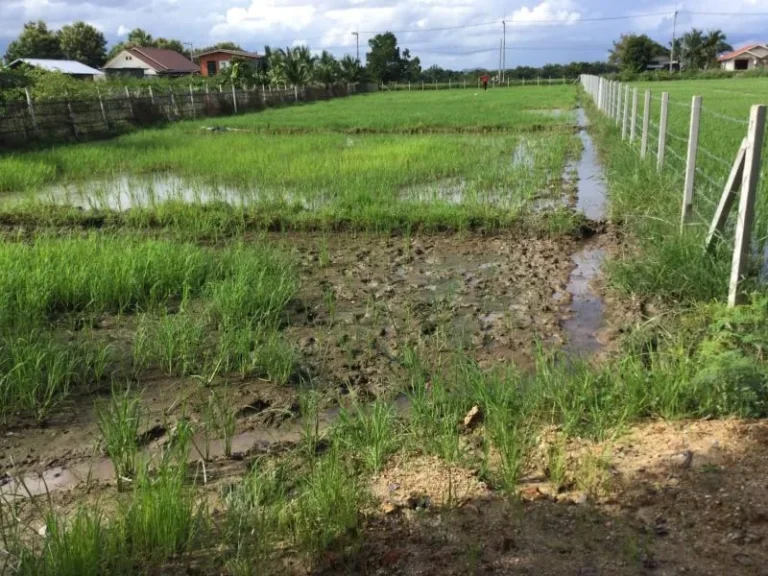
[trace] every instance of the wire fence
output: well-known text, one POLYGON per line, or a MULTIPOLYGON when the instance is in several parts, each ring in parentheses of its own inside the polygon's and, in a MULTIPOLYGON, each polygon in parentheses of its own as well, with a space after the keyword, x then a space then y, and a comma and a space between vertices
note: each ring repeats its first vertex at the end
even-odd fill
MULTIPOLYGON (((482 84, 479 79, 475 81, 459 80, 446 82, 426 81, 422 81, 403 83, 392 83, 382 84, 381 89, 391 91, 428 91, 462 89, 482 89, 482 84)), ((515 79, 509 78, 505 80, 489 82, 488 89, 510 87, 531 86, 560 86, 577 82, 577 78, 573 77, 569 77, 543 77, 515 79)))
POLYGON ((581 83, 586 92, 593 98, 599 110, 613 120, 621 132, 623 141, 648 161, 653 159, 658 170, 681 187, 681 232, 692 224, 704 227, 707 234, 707 249, 722 240, 733 247, 733 266, 729 288, 729 303, 733 305, 740 300, 739 286, 746 273, 746 260, 760 261, 767 239, 762 231, 768 227, 768 147, 763 145, 766 120, 766 105, 755 105, 743 119, 727 111, 728 102, 716 100, 710 104, 698 95, 687 101, 668 93, 657 94, 595 76, 581 76, 581 83), (739 217, 728 220, 728 212, 738 205, 739 217))
POLYGON ((171 89, 167 91, 153 90, 152 86, 135 92, 107 90, 97 93, 95 97, 53 99, 37 102, 27 94, 27 100, 0 101, 0 150, 24 147, 32 143, 88 140, 122 133, 134 127, 145 127, 173 121, 229 115, 304 102, 311 102, 375 91, 379 88, 374 84, 339 84, 319 87, 292 87, 281 89, 258 87, 236 89, 235 87, 213 90, 190 86, 188 90, 171 89))

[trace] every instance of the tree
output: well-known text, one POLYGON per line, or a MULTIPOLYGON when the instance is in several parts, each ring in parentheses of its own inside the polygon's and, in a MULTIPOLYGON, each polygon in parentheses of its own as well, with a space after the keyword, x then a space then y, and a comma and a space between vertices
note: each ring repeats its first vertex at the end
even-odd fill
POLYGON ((399 79, 411 81, 416 81, 421 74, 422 70, 419 57, 415 57, 411 59, 409 49, 405 49, 403 52, 403 56, 401 60, 401 75, 399 79))
POLYGON ((654 41, 646 35, 626 34, 620 37, 619 41, 615 41, 609 59, 609 63, 619 67, 622 71, 635 72, 641 72, 645 70, 655 57, 668 55, 669 51, 661 45, 654 41))
POLYGON ((128 33, 126 40, 113 46, 110 50, 106 60, 110 60, 116 56, 120 52, 125 49, 136 47, 150 47, 168 49, 190 56, 181 41, 174 39, 159 38, 155 39, 152 35, 140 28, 136 28, 128 33))
POLYGON ((180 40, 161 38, 156 39, 152 45, 152 47, 164 49, 173 50, 181 54, 189 56, 188 52, 180 40))
POLYGON ((269 50, 267 55, 268 63, 267 77, 272 84, 280 84, 305 85, 311 82, 316 59, 311 54, 308 48, 303 45, 298 47, 274 50, 269 50))
POLYGON ((707 60, 705 66, 707 69, 711 66, 717 67, 717 57, 720 54, 734 50, 730 44, 726 42, 727 37, 721 30, 717 29, 708 32, 704 39, 705 47, 705 52, 707 60))
POLYGON ((346 54, 339 62, 340 68, 340 77, 346 82, 359 82, 363 80, 364 74, 364 70, 358 59, 346 54))
POLYGON ((332 84, 338 80, 341 74, 341 69, 339 63, 330 52, 324 50, 319 58, 315 61, 314 72, 314 78, 319 82, 326 84, 332 84))
POLYGON ((245 51, 239 44, 233 42, 227 41, 219 42, 213 45, 198 49, 195 52, 199 54, 216 50, 222 50, 245 51))
POLYGON ((707 49, 704 34, 701 30, 694 28, 690 31, 683 35, 681 45, 681 59, 683 66, 688 69, 698 70, 703 69, 707 61, 707 49))
POLYGON ((397 42, 396 36, 392 32, 387 32, 383 34, 378 34, 369 40, 370 51, 366 55, 367 69, 372 78, 380 82, 385 82, 397 81, 402 78, 403 70, 403 62, 397 42))
POLYGON ((106 40, 103 34, 92 26, 80 21, 70 25, 64 25, 58 33, 61 50, 66 58, 78 61, 93 67, 99 67, 104 64, 106 56, 106 40))
POLYGON ((5 54, 5 58, 6 62, 10 62, 19 58, 38 58, 61 59, 63 56, 58 36, 53 31, 49 30, 45 22, 39 19, 37 22, 29 22, 25 24, 21 33, 18 38, 10 43, 5 54))

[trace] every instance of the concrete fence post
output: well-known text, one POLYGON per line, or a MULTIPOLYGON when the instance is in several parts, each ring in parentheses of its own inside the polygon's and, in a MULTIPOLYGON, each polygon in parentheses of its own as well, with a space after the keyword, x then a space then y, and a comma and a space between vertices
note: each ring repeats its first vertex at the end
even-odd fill
POLYGON ((109 125, 101 93, 97 86, 97 95, 100 107, 101 114, 103 122, 106 128, 109 129, 109 125))
POLYGON ((148 89, 149 92, 151 105, 154 107, 155 101, 151 84, 148 89))
POLYGON ((234 114, 238 114, 238 107, 236 89, 234 82, 232 84, 232 90, 233 104, 234 114))
POLYGON ((629 112, 629 96, 630 92, 628 84, 625 88, 624 101, 623 113, 622 132, 622 140, 626 140, 628 130, 629 112))
POLYGON ((622 109, 622 88, 621 84, 617 84, 617 101, 615 109, 615 121, 617 128, 620 124, 622 119, 622 115, 621 111, 622 109))
POLYGON ((692 209, 695 185, 698 144, 702 100, 702 96, 694 96, 692 100, 688 143, 686 159, 686 166, 681 223, 682 227, 689 221, 692 214, 692 209))
POLYGON ((190 102, 192 110, 192 114, 193 118, 196 118, 196 112, 194 96, 192 84, 190 82, 189 86, 189 90, 190 102))
POLYGON ((638 97, 638 90, 636 87, 633 91, 632 106, 631 119, 630 144, 634 142, 636 138, 637 126, 637 119, 638 97))
POLYGON ((651 104, 651 90, 645 90, 644 106, 643 125, 640 155, 641 159, 645 159, 647 154, 650 118, 651 104))
POLYGON ((750 255, 750 244, 754 219, 754 211, 760 176, 761 162, 766 116, 766 105, 755 105, 751 108, 747 139, 747 143, 737 222, 728 298, 728 306, 732 307, 744 302, 745 296, 740 289, 747 268, 750 255))
POLYGON ((666 144, 666 140, 668 120, 669 93, 663 91, 662 95, 660 119, 659 124, 659 136, 657 152, 657 169, 660 173, 663 169, 665 160, 666 144))

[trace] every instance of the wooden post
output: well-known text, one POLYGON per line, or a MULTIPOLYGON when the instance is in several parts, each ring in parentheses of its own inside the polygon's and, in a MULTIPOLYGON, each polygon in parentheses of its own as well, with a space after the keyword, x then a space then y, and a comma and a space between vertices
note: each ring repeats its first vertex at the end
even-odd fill
POLYGON ((754 219, 754 209, 759 183, 761 165, 761 159, 766 117, 766 105, 753 105, 751 109, 744 163, 744 170, 741 188, 741 192, 729 288, 728 305, 732 307, 744 301, 744 296, 740 290, 741 283, 746 270, 750 253, 750 243, 754 219))
POLYGON ((705 244, 707 251, 711 251, 720 238, 723 232, 735 198, 741 184, 744 172, 744 163, 747 146, 747 138, 744 138, 737 154, 735 162, 733 164, 722 195, 717 207, 714 218, 711 223, 705 244))
POLYGON ((628 128, 629 104, 629 86, 627 85, 625 89, 624 100, 623 114, 622 131, 622 140, 626 140, 628 128))
POLYGON ((96 89, 101 112, 102 119, 104 123, 106 128, 109 129, 109 125, 106 114, 105 109, 101 95, 100 91, 97 86, 97 88, 96 89))
POLYGON ((73 135, 76 140, 78 137, 78 131, 75 118, 72 107, 68 92, 65 92, 67 108, 68 112, 68 117, 73 135))
POLYGON ((125 93, 128 105, 130 116, 133 120, 134 118, 134 113, 132 105, 131 97, 130 92, 127 86, 125 86, 125 93))
POLYGON ((663 92, 662 94, 660 120, 659 125, 659 132, 657 154, 657 169, 660 173, 663 170, 665 158, 666 142, 668 119, 669 93, 663 92))
POLYGON ((27 102, 28 110, 32 123, 36 135, 40 136, 40 131, 36 116, 34 109, 33 103, 29 89, 25 87, 25 93, 27 102))
POLYGON ((233 108, 234 108, 234 114, 237 114, 238 112, 237 100, 236 89, 234 82, 232 84, 233 108))
POLYGON ((645 159, 647 154, 650 118, 651 96, 651 91, 647 89, 645 93, 644 104, 643 129, 642 133, 641 148, 640 153, 641 159, 645 159))
POLYGON ((192 86, 190 82, 189 87, 190 103, 192 108, 192 112, 193 118, 196 118, 196 111, 194 98, 192 86))
POLYGON ((683 202, 681 220, 681 227, 685 225, 690 219, 692 212, 692 208, 695 184, 698 144, 702 100, 702 96, 694 96, 692 100, 688 144, 686 160, 686 167, 683 202))
POLYGON ((631 125, 630 136, 630 143, 634 142, 636 138, 637 111, 638 105, 638 89, 634 88, 633 92, 632 105, 631 125))

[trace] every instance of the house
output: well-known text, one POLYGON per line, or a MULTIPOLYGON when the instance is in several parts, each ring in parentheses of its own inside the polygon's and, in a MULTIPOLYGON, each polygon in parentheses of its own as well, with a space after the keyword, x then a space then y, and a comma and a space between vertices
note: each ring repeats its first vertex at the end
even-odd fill
POLYGON ((722 69, 730 71, 749 70, 760 68, 768 68, 768 44, 752 44, 722 55, 718 58, 722 69))
POLYGON ((216 49, 195 55, 199 63, 199 68, 202 75, 207 77, 216 75, 229 65, 231 60, 235 58, 250 62, 253 66, 257 66, 259 62, 263 57, 255 53, 251 53, 243 51, 223 49, 216 49))
POLYGON ((62 73, 77 79, 88 80, 98 79, 104 76, 102 72, 77 61, 71 60, 40 59, 32 58, 20 58, 10 62, 9 67, 13 69, 24 65, 52 72, 62 73))
POLYGON ((154 76, 173 77, 194 74, 199 72, 198 66, 183 55, 173 50, 157 48, 141 47, 125 48, 104 65, 103 69, 107 76, 124 76, 137 77, 154 76))
MULTIPOLYGON (((661 71, 670 70, 670 65, 671 61, 669 56, 656 56, 651 59, 650 63, 646 67, 646 71, 661 71)), ((679 63, 675 60, 672 64, 672 70, 679 70, 679 63)))

